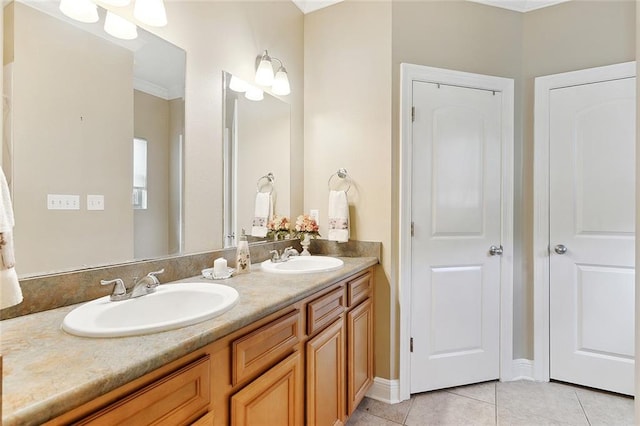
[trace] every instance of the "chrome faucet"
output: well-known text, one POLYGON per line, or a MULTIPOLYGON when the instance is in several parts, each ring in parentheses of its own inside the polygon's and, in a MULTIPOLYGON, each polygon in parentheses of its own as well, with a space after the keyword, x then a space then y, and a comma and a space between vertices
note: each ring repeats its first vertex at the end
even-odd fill
POLYGON ((292 257, 299 255, 298 251, 291 247, 287 247, 280 253, 276 250, 270 250, 271 258, 272 263, 279 263, 288 261, 292 257))
POLYGON ((164 269, 161 270, 149 273, 144 277, 140 279, 134 277, 134 284, 131 291, 128 291, 122 279, 118 278, 111 280, 101 280, 101 285, 115 284, 110 299, 112 301, 121 301, 146 295, 154 292, 160 283, 156 275, 163 273, 164 269))

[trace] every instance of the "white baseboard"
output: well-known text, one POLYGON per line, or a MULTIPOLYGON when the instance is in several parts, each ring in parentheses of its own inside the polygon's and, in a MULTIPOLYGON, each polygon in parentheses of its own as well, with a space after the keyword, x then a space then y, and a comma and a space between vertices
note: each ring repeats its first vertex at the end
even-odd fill
POLYGON ((528 359, 514 359, 512 363, 512 376, 511 381, 520 380, 534 380, 534 374, 533 361, 528 359))
POLYGON ((390 380, 378 377, 375 377, 373 383, 366 396, 372 399, 384 402, 390 404, 400 403, 399 380, 390 380))

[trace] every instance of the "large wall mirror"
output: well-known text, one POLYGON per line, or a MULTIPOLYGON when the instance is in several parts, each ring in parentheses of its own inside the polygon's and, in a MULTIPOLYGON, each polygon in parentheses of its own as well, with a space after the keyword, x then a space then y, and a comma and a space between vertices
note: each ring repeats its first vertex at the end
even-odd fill
POLYGON ((139 28, 137 39, 128 41, 116 39, 103 31, 105 11, 100 9, 100 22, 93 24, 70 23, 58 12, 57 1, 16 1, 5 6, 4 61, 5 112, 2 163, 13 193, 16 220, 15 245, 18 273, 23 277, 182 253, 182 209, 183 175, 185 51, 139 28))
POLYGON ((290 216, 290 142, 291 136, 290 105, 278 98, 228 73, 223 71, 223 135, 224 157, 224 246, 228 247, 236 245, 237 236, 245 229, 250 241, 257 242, 262 241, 266 238, 250 234, 254 224, 257 192, 270 193, 274 214, 290 216))

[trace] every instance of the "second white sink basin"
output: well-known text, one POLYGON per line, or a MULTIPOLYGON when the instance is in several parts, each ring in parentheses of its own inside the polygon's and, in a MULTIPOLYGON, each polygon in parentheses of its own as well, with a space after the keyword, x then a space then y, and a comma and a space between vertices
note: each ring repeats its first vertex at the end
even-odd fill
POLYGON ((262 262, 261 266, 263 270, 271 273, 288 274, 313 273, 318 272, 325 272, 337 270, 343 267, 344 263, 342 260, 337 258, 324 256, 295 256, 284 262, 278 262, 274 263, 269 260, 262 262))
POLYGON ((67 314, 62 323, 62 329, 71 334, 84 337, 119 337, 146 334, 169 330, 195 324, 218 316, 232 308, 237 302, 239 295, 234 288, 224 285, 202 282, 159 285, 155 292, 141 297, 116 302, 110 301, 108 296, 93 300, 80 306, 67 314))

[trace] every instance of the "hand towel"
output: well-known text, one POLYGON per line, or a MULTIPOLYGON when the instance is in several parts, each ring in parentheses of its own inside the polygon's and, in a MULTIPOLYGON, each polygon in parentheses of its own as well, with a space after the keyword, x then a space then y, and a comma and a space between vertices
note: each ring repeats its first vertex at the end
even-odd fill
POLYGON ((13 245, 13 236, 14 218, 11 200, 6 178, 1 168, 0 170, 0 309, 1 309, 21 303, 23 298, 16 272, 14 268, 15 264, 13 245))
POLYGON ((273 206, 271 194, 264 192, 257 192, 255 202, 254 217, 252 226, 251 235, 255 237, 266 237, 268 231, 267 224, 273 214, 273 206))
POLYGON ((349 210, 347 197, 347 193, 344 191, 337 191, 331 190, 329 196, 328 217, 329 221, 328 234, 328 241, 347 242, 349 239, 349 210))

